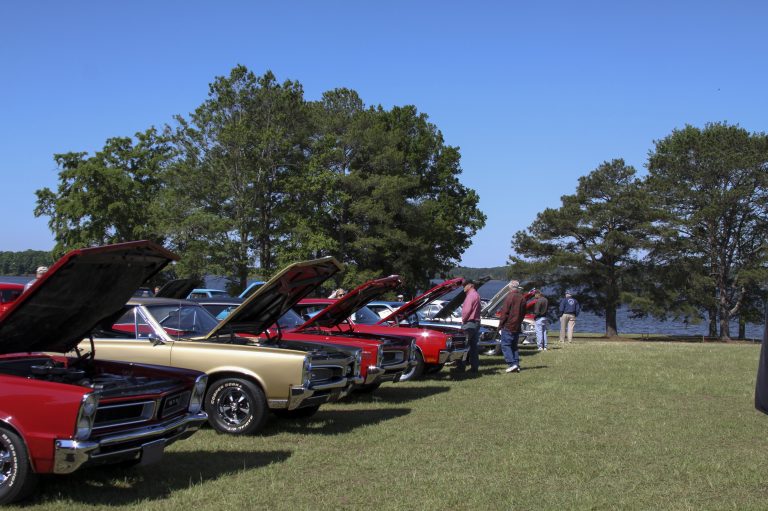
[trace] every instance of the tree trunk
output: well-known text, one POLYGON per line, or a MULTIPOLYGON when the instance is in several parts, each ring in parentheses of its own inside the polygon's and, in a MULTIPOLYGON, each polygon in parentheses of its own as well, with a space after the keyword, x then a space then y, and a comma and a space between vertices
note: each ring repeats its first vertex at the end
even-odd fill
POLYGON ((617 311, 619 294, 618 287, 615 277, 612 275, 608 280, 606 302, 606 336, 610 338, 618 336, 617 321, 617 311))
POLYGON ((708 337, 712 338, 717 337, 717 310, 714 306, 709 308, 708 312, 709 326, 708 331, 709 329, 708 337))
POLYGON ((743 340, 746 338, 746 320, 743 314, 739 314, 739 326, 738 339, 743 340))
POLYGON ((606 307, 606 336, 610 338, 611 337, 615 337, 618 335, 617 326, 617 316, 615 307, 606 307))

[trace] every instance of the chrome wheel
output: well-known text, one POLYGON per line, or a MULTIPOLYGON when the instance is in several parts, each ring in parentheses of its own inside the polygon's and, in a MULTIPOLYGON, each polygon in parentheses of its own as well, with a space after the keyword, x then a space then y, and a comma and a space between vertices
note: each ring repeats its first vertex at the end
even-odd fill
POLYGON ((206 395, 205 407, 208 414, 210 423, 218 432, 233 434, 250 434, 261 428, 266 420, 267 412, 266 399, 263 392, 259 386, 248 380, 236 378, 227 378, 211 383, 206 395))
POLYGON ((224 391, 219 402, 218 407, 219 413, 225 422, 231 426, 238 427, 247 420, 251 413, 251 406, 246 395, 241 389, 233 388, 229 388, 224 391))
POLYGON ((16 472, 16 468, 13 456, 12 457, 10 443, 5 437, 0 437, 0 488, 7 486, 13 479, 16 472))
POLYGON ((24 498, 30 493, 36 484, 37 476, 31 468, 26 447, 21 438, 11 430, 0 428, 0 504, 7 504, 24 498))

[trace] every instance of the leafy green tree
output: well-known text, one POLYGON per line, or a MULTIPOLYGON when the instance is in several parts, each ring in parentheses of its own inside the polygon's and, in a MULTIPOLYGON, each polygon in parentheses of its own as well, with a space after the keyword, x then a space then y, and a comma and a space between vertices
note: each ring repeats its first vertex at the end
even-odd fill
POLYGON ((365 109, 355 91, 340 89, 325 93, 322 101, 314 106, 317 130, 306 174, 296 176, 304 182, 291 188, 292 221, 284 242, 284 256, 301 257, 325 251, 350 264, 342 282, 347 287, 370 278, 393 273, 404 275, 408 289, 423 288, 433 274, 446 272, 453 267, 476 231, 484 225, 485 217, 477 207, 478 195, 458 182, 460 155, 457 148, 445 145, 441 132, 412 106, 396 107, 388 111, 380 107, 365 109))
POLYGON ((715 336, 718 322, 720 338, 727 339, 730 335, 729 320, 736 315, 748 315, 747 305, 750 295, 757 297, 759 284, 768 278, 766 267, 768 228, 768 138, 764 133, 751 134, 742 128, 722 123, 707 124, 704 129, 688 126, 655 143, 655 151, 649 155, 648 187, 659 208, 667 213, 660 225, 664 230, 649 258, 658 266, 665 268, 667 283, 673 283, 677 301, 708 312, 711 336, 715 336))
POLYGON ((150 128, 144 132, 136 133, 135 141, 127 137, 109 138, 102 150, 89 157, 83 152, 73 152, 53 155, 59 169, 59 183, 56 193, 45 187, 36 191, 37 203, 34 212, 35 216, 50 216, 49 226, 55 237, 56 243, 53 252, 57 256, 70 249, 93 245, 143 239, 163 242, 151 212, 151 206, 161 187, 160 175, 172 156, 172 149, 167 140, 154 129, 150 128))
POLYGON ((19 251, 21 252, 5 251, 0 251, 0 275, 13 276, 30 275, 35 273, 37 267, 42 266, 50 266, 53 262, 51 252, 31 250, 19 251))
POLYGON ((633 168, 619 158, 602 164, 588 175, 580 178, 575 194, 561 197, 562 205, 559 209, 549 208, 539 214, 527 230, 516 232, 511 246, 516 254, 510 258, 513 276, 530 277, 538 285, 553 283, 542 281, 542 275, 554 280, 562 287, 569 287, 579 290, 577 294, 584 309, 605 315, 606 335, 610 337, 617 335, 616 311, 622 302, 622 293, 631 292, 636 261, 652 226, 652 211, 648 206, 648 198, 633 168))
POLYGON ((283 181, 289 169, 303 166, 311 132, 309 118, 300 83, 289 81, 279 84, 270 71, 259 78, 243 66, 236 66, 227 77, 217 77, 210 86, 209 98, 186 119, 178 115, 173 138, 180 155, 166 175, 167 184, 160 211, 169 241, 184 256, 177 268, 182 275, 200 275, 207 273, 234 275, 240 287, 245 287, 250 267, 258 265, 266 276, 275 269, 276 245, 283 231, 282 216, 287 207, 283 181))

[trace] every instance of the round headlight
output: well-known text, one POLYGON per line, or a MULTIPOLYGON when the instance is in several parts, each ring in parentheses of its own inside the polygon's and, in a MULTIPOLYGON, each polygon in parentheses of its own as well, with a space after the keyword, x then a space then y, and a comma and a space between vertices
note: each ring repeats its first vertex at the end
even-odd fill
POLYGON ((311 362, 308 356, 304 358, 302 374, 302 378, 303 386, 308 389, 310 387, 311 375, 311 362))
POLYGON ((383 365, 383 348, 380 344, 377 349, 377 359, 376 363, 377 367, 381 368, 383 365))
POLYGON ((446 349, 450 350, 453 346, 453 339, 452 337, 448 337, 446 340, 446 349))
POLYGON ((353 376, 356 377, 360 375, 361 366, 362 364, 362 350, 358 350, 355 355, 354 367, 354 371, 353 376))

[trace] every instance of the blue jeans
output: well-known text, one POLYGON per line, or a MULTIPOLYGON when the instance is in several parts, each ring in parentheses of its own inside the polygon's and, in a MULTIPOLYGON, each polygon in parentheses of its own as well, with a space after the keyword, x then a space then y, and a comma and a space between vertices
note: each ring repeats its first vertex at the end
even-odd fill
POLYGON ((537 343, 538 348, 547 348, 547 335, 548 319, 545 317, 541 317, 535 319, 535 328, 537 343))
POLYGON ((515 365, 519 365, 520 360, 519 358, 518 341, 520 333, 518 332, 510 332, 502 328, 501 333, 501 347, 502 353, 506 362, 509 366, 515 365))
POLYGON ((469 348, 466 364, 464 361, 460 361, 457 365, 458 370, 463 370, 468 362, 470 366, 471 370, 475 372, 479 370, 479 352, 478 348, 479 338, 479 329, 480 325, 479 322, 470 322, 462 325, 462 329, 466 336, 469 348))

